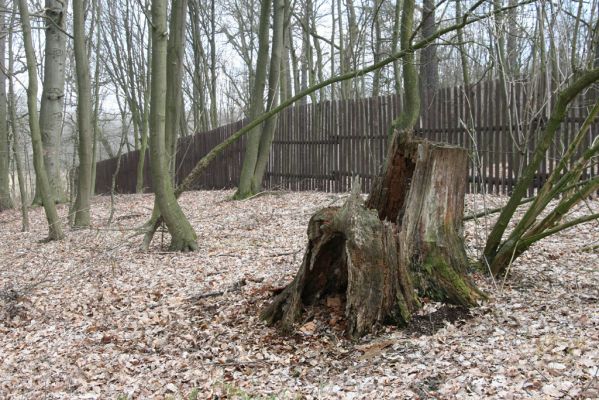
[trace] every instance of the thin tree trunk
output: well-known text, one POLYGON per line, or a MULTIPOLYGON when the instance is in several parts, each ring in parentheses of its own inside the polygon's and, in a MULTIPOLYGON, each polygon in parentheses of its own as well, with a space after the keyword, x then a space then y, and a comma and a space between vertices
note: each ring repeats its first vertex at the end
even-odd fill
MULTIPOLYGON (((382 0, 374 0, 373 18, 374 30, 375 36, 371 39, 374 41, 373 48, 373 58, 374 62, 378 62, 381 57, 382 46, 381 25, 381 12, 382 0)), ((381 70, 377 70, 373 75, 372 94, 373 97, 376 97, 380 95, 381 77, 381 70)))
POLYGON ((182 88, 184 55, 185 33, 187 10, 187 0, 173 0, 172 2, 167 53, 167 58, 168 62, 167 67, 165 133, 165 144, 167 152, 167 159, 171 178, 174 182, 177 140, 179 135, 180 117, 182 113, 182 88))
POLYGON ((216 71, 217 69, 216 56, 216 25, 215 4, 215 0, 211 0, 210 7, 211 5, 211 16, 210 47, 210 120, 212 129, 214 129, 218 126, 217 93, 216 83, 217 77, 216 71))
MULTIPOLYGON (((270 7, 270 0, 261 0, 261 8, 259 28, 259 46, 255 77, 252 91, 249 117, 251 121, 264 112, 264 102, 263 98, 266 81, 267 65, 269 45, 270 7)), ((246 146, 238 188, 234 196, 235 199, 243 199, 255 194, 252 188, 252 184, 259 150, 261 132, 260 128, 256 128, 249 133, 246 146)))
POLYGON ((46 172, 43 157, 42 139, 38 117, 37 106, 37 93, 38 89, 37 76, 37 64, 31 38, 31 28, 27 0, 19 0, 19 8, 23 35, 23 39, 27 61, 28 77, 27 99, 29 114, 29 120, 34 156, 34 165, 38 179, 39 189, 49 226, 49 240, 61 240, 64 236, 61 224, 52 195, 52 192, 46 172))
POLYGON ((148 147, 148 138, 150 134, 150 103, 152 87, 150 83, 152 73, 151 68, 153 64, 153 39, 154 37, 151 25, 147 28, 151 32, 150 39, 147 50, 147 65, 150 66, 147 75, 147 82, 146 86, 147 90, 143 93, 143 111, 141 115, 142 121, 140 135, 140 143, 139 156, 137 168, 136 193, 143 193, 144 187, 144 168, 146 151, 148 147))
MULTIPOLYGON (((205 131, 212 127, 215 128, 210 121, 206 106, 206 97, 205 90, 207 86, 212 92, 212 85, 204 80, 205 69, 208 64, 203 47, 201 37, 200 14, 198 0, 191 0, 189 3, 189 14, 192 36, 192 53, 194 64, 192 72, 193 94, 192 102, 193 106, 194 133, 205 131)), ((210 108, 210 119, 212 115, 212 110, 210 108)), ((210 103, 212 108, 212 98, 211 96, 210 103)))
POLYGON ((167 7, 166 0, 152 0, 152 60, 150 114, 150 144, 151 156, 150 161, 153 186, 157 203, 171 236, 170 250, 175 251, 193 251, 197 249, 196 235, 192 227, 178 204, 174 194, 166 157, 165 127, 167 66, 167 7))
MULTIPOLYGON (((8 70, 9 80, 8 101, 9 119, 13 137, 12 144, 12 148, 18 176, 22 219, 22 231, 25 232, 29 231, 28 201, 28 197, 23 167, 23 163, 21 158, 20 133, 17 126, 16 105, 16 97, 14 91, 13 77, 14 69, 13 44, 13 29, 11 28, 8 34, 8 70)), ((17 10, 17 4, 13 3, 13 13, 16 14, 17 10)))
MULTIPOLYGON (((458 43, 458 47, 460 55, 460 59, 462 76, 463 85, 466 90, 470 84, 469 70, 467 56, 467 52, 465 47, 463 31, 461 28, 457 30, 458 43)), ((463 0, 456 0, 456 23, 460 22, 462 18, 461 1, 463 0)))
POLYGON ((88 59, 85 42, 85 32, 84 5, 82 1, 74 1, 73 6, 73 24, 74 46, 77 80, 77 113, 79 137, 79 166, 77 184, 77 195, 74 210, 75 214, 74 227, 85 227, 90 225, 90 199, 92 191, 92 152, 93 148, 92 137, 92 121, 91 88, 88 59))
MULTIPOLYGON (((402 0, 396 0, 394 11, 395 11, 394 17, 394 21, 392 35, 392 41, 391 45, 393 54, 398 51, 398 45, 400 41, 401 20, 401 16, 402 0)), ((393 61, 393 66, 395 90, 396 95, 402 93, 402 86, 401 69, 400 60, 393 61)))
MULTIPOLYGON (((502 272, 507 265, 505 253, 500 250, 506 246, 502 244, 502 238, 515 211, 526 192, 535 175, 537 169, 545 155, 548 148, 551 144, 572 100, 583 90, 599 80, 599 69, 594 69, 581 75, 559 95, 551 116, 542 135, 537 143, 531 160, 525 167, 521 176, 513 190, 513 194, 502 211, 487 240, 483 256, 489 265, 494 265, 494 274, 502 272)), ((518 231, 511 233, 518 235, 518 231)))
MULTIPOLYGON (((506 54, 509 72, 509 75, 513 78, 517 77, 520 72, 520 55, 518 51, 519 27, 517 19, 517 9, 514 8, 507 13, 507 16, 509 20, 508 35, 506 45, 506 54)), ((509 0, 508 3, 511 6, 515 6, 518 0, 509 0)))
MULTIPOLYGON (((273 0, 273 36, 269 75, 268 90, 267 109, 269 110, 278 105, 278 85, 280 81, 280 73, 283 60, 282 55, 283 51, 284 19, 286 12, 286 0, 273 0)), ((260 139, 259 153, 256 162, 252 185, 253 191, 256 193, 262 190, 262 184, 269 158, 272 143, 278 119, 276 115, 265 121, 263 130, 260 139)))
POLYGON ((10 150, 8 134, 7 115, 6 81, 5 54, 7 34, 7 27, 5 23, 5 16, 4 11, 6 7, 4 0, 0 0, 0 212, 7 209, 13 208, 13 202, 10 193, 10 176, 9 172, 10 160, 10 150))
POLYGON ((404 102, 406 109, 391 125, 391 129, 389 133, 390 140, 395 132, 399 132, 413 129, 420 115, 420 101, 418 79, 418 73, 414 64, 414 51, 411 44, 411 38, 413 29, 415 5, 413 0, 405 0, 403 5, 400 35, 400 42, 401 50, 407 52, 402 59, 404 90, 404 102))
MULTIPOLYGON (((421 94, 427 94, 433 92, 439 88, 439 76, 436 44, 432 44, 421 51, 420 64, 420 76, 421 94)), ((424 0, 422 14, 422 31, 423 37, 431 36, 436 32, 435 9, 435 4, 434 0, 424 0)), ((422 100, 427 108, 430 100, 422 95, 422 100)))
POLYGON ((95 54, 96 52, 94 72, 94 97, 93 128, 92 163, 91 183, 90 187, 92 197, 95 193, 96 172, 97 144, 98 140, 101 140, 104 147, 108 154, 108 158, 113 158, 114 154, 108 141, 103 135, 100 129, 99 124, 100 100, 100 59, 99 55, 101 51, 100 22, 101 11, 100 7, 99 0, 93 0, 93 9, 96 21, 95 54))

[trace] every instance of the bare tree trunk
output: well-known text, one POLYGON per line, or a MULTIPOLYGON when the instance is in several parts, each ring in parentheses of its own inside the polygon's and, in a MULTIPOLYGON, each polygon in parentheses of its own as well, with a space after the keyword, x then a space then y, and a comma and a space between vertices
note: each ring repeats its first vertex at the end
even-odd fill
POLYGON ((9 174, 10 149, 9 144, 7 118, 6 78, 5 53, 7 34, 7 28, 5 22, 5 16, 4 11, 6 7, 4 0, 0 0, 0 212, 13 207, 13 203, 10 195, 9 174))
POLYGON ((74 1, 73 6, 73 28, 75 57, 77 80, 77 112, 79 136, 79 166, 77 184, 77 195, 74 210, 75 214, 74 227, 85 227, 90 225, 90 199, 92 191, 92 125, 91 86, 88 59, 85 42, 85 32, 84 5, 82 1, 74 1))
MULTIPOLYGON (((438 89, 439 85, 439 78, 437 52, 436 45, 432 44, 421 51, 420 64, 420 84, 421 94, 425 95, 438 89)), ((423 37, 433 36, 437 29, 435 18, 435 4, 434 0, 424 0, 422 14, 422 33, 423 37)), ((428 107, 430 100, 422 95, 422 102, 428 107)))
POLYGON ((210 86, 209 84, 210 92, 210 120, 212 129, 215 129, 218 125, 217 95, 217 89, 216 84, 217 76, 216 69, 217 71, 216 52, 216 29, 215 0, 211 0, 210 5, 211 9, 210 51, 210 86))
POLYGON ((42 140, 37 109, 37 93, 38 87, 37 78, 37 64, 31 38, 31 28, 27 0, 19 0, 19 8, 23 33, 23 40, 27 59, 28 79, 28 88, 27 93, 29 116, 29 120, 34 156, 34 165, 38 179, 39 189, 49 226, 49 240, 61 240, 64 236, 60 220, 58 216, 50 185, 47 176, 43 159, 43 153, 42 140))
POLYGON ((415 9, 414 0, 405 0, 403 5, 400 34, 400 49, 407 52, 402 61, 404 89, 404 102, 406 109, 391 125, 389 135, 390 140, 395 133, 413 129, 420 115, 420 98, 418 84, 418 73, 414 64, 414 53, 411 49, 411 39, 414 21, 414 13, 415 9))
MULTIPOLYGON (((14 16, 11 20, 11 27, 8 33, 8 72, 9 78, 8 103, 9 117, 13 140, 12 141, 12 148, 18 176, 21 208, 22 220, 22 231, 25 232, 29 231, 28 198, 21 154, 21 149, 19 143, 20 132, 17 126, 16 105, 16 97, 14 91, 13 77, 14 69, 13 42, 13 33, 12 22, 14 16)), ((16 15, 17 9, 17 4, 13 3, 13 15, 16 15)))
MULTIPOLYGON (((61 203, 67 201, 65 189, 60 175, 61 171, 61 144, 64 97, 66 50, 66 18, 68 6, 68 0, 45 0, 45 48, 43 89, 39 117, 39 123, 42 136, 44 164, 46 168, 51 191, 51 197, 56 202, 61 203)), ((42 200, 39 192, 36 188, 36 194, 33 200, 34 204, 39 204, 42 200)))
MULTIPOLYGON (((210 121, 208 111, 206 97, 206 87, 210 88, 210 97, 212 94, 212 85, 205 81, 205 70, 208 65, 201 37, 200 9, 199 8, 198 0, 191 0, 189 3, 189 16, 192 35, 192 53, 194 65, 191 72, 193 88, 192 93, 194 132, 200 132, 208 130, 210 127, 215 128, 210 121)), ((212 97, 210 99, 210 106, 212 109, 212 97)), ((210 117, 213 115, 210 108, 210 117)))
MULTIPOLYGON (((150 67, 146 77, 147 81, 146 88, 148 89, 143 94, 143 98, 142 102, 143 106, 143 110, 141 114, 142 121, 140 133, 140 143, 139 156, 137 168, 136 193, 143 193, 144 187, 144 168, 146 152, 148 145, 148 139, 151 133, 150 130, 150 103, 152 87, 150 83, 152 72, 150 67)), ((151 39, 147 49, 147 63, 149 66, 153 66, 153 39, 151 39)), ((151 31, 151 27, 147 28, 151 31)), ((150 37, 152 38, 155 36, 151 35, 150 37)))
MULTIPOLYGON (((467 56, 467 52, 465 47, 463 31, 461 28, 457 30, 458 43, 458 47, 460 55, 460 59, 462 76, 463 85, 465 89, 469 87, 470 83, 469 70, 467 56)), ((456 23, 460 23, 461 18, 462 20, 461 0, 456 0, 456 23)))
POLYGON ((99 139, 107 152, 109 158, 114 158, 114 153, 110 145, 110 144, 101 131, 99 126, 100 100, 100 57, 99 55, 101 51, 100 22, 101 12, 99 0, 93 0, 93 10, 96 22, 94 26, 96 30, 95 41, 95 54, 96 52, 94 71, 94 89, 93 100, 94 104, 93 119, 92 162, 91 183, 90 188, 92 197, 95 193, 97 150, 97 145, 99 139))
MULTIPOLYGON (((382 0, 374 0, 373 18, 374 30, 374 37, 372 38, 373 44, 373 58, 374 62, 378 62, 381 58, 382 45, 381 22, 381 12, 382 0)), ((378 69, 373 75, 372 92, 372 96, 375 97, 379 96, 380 92, 381 80, 381 74, 382 70, 378 69)))
MULTIPOLYGON (((282 56, 283 51, 284 19, 286 12, 286 0, 273 0, 273 36, 269 75, 267 106, 268 111, 278 105, 279 91, 278 85, 280 81, 280 72, 283 61, 282 56)), ((263 130, 261 134, 259 150, 254 172, 252 187, 254 192, 259 192, 262 188, 262 184, 269 158, 272 143, 278 119, 278 114, 265 121, 263 125, 263 130)))
MULTIPOLYGON (((402 1, 397 0, 395 4, 394 13, 394 21, 392 35, 392 41, 391 45, 392 53, 396 53, 398 50, 398 45, 400 41, 401 20, 402 10, 402 1)), ((396 95, 401 93, 402 85, 401 71, 400 64, 400 59, 393 62, 394 81, 395 91, 396 95)))
MULTIPOLYGON (((261 8, 259 30, 259 47, 254 84, 252 91, 249 117, 251 121, 264 112, 264 90, 266 82, 268 53, 269 47, 270 7, 270 0, 261 0, 261 8)), ((239 184, 238 188, 234 196, 235 199, 243 199, 255 194, 252 185, 259 150, 261 131, 258 127, 249 133, 246 146, 239 184)))
POLYGON ((165 143, 170 174, 174 184, 177 139, 179 135, 180 117, 183 110, 181 98, 182 98, 183 65, 184 57, 185 33, 187 10, 187 0, 172 0, 167 56, 168 63, 167 69, 165 132, 165 143))
POLYGON ((150 117, 150 145, 151 155, 150 162, 152 174, 152 180, 157 204, 172 237, 170 247, 171 251, 193 251, 197 249, 196 235, 192 227, 178 204, 174 194, 172 182, 170 178, 166 155, 165 128, 167 65, 167 4, 166 0, 152 0, 152 59, 150 117))

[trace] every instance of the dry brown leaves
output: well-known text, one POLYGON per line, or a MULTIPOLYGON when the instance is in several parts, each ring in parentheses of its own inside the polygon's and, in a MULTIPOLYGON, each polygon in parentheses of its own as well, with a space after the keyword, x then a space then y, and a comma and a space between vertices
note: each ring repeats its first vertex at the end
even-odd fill
MULTIPOLYGON (((308 219, 319 207, 342 201, 341 196, 319 193, 289 193, 259 197, 245 202, 226 201, 231 191, 186 193, 180 201, 198 233, 200 250, 193 254, 173 254, 165 251, 169 238, 158 233, 150 253, 139 251, 141 239, 131 229, 142 224, 152 205, 152 196, 118 196, 115 223, 107 228, 109 198, 101 197, 93 199, 93 229, 69 232, 65 241, 42 244, 47 229, 41 208, 32 211, 32 232, 20 233, 19 212, 0 213, 3 239, 0 245, 0 398, 94 399, 99 398, 295 398, 315 399, 450 398, 596 398, 599 394, 598 372, 599 358, 599 256, 579 249, 599 241, 599 224, 589 223, 541 242, 514 264, 505 283, 478 276, 477 283, 493 297, 490 302, 473 311, 473 318, 447 323, 431 337, 387 327, 355 344, 342 338, 338 317, 309 312, 294 335, 286 337, 263 325, 256 315, 269 298, 270 288, 280 287, 291 280, 301 261, 308 219)), ((468 222, 466 236, 473 256, 479 251, 491 219, 468 222)), ((482 207, 481 196, 468 196, 468 209, 482 207)), ((484 203, 490 207, 504 200, 488 196, 484 203)), ((427 303, 422 315, 437 310, 439 305, 427 303)), ((340 307, 334 299, 327 305, 333 311, 340 307)), ((599 201, 587 203, 597 211, 599 201)), ((577 212, 588 212, 583 204, 577 212)))

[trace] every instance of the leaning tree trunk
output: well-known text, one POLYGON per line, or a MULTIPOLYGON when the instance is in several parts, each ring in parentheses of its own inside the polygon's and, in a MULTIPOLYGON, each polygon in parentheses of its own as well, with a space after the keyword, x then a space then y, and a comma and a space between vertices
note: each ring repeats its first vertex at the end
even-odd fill
POLYGON ((353 193, 343 207, 322 209, 311 218, 308 229, 308 246, 300 269, 295 278, 261 314, 270 325, 280 321, 284 329, 289 330, 300 315, 303 307, 316 304, 327 297, 341 294, 345 299, 345 312, 348 335, 355 337, 368 333, 375 325, 383 323, 407 324, 420 303, 419 297, 427 297, 435 300, 469 307, 475 305, 485 297, 472 283, 466 274, 467 259, 463 242, 462 220, 468 155, 465 149, 414 139, 406 135, 395 139, 389 153, 387 165, 366 202, 361 199, 358 185, 354 185, 353 193))

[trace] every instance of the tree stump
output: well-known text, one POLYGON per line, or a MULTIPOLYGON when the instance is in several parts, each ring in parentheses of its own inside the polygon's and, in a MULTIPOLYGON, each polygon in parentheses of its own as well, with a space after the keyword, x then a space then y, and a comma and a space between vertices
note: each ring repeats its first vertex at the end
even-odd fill
POLYGON ((269 324, 279 323, 283 329, 290 331, 304 308, 330 296, 341 295, 345 300, 345 313, 348 336, 358 337, 370 332, 376 325, 386 323, 406 325, 420 305, 419 298, 425 296, 435 300, 469 307, 474 306, 485 297, 472 283, 466 274, 467 260, 464 246, 462 217, 467 176, 468 153, 465 149, 398 135, 390 148, 385 166, 365 204, 361 197, 359 184, 354 183, 352 194, 342 207, 322 209, 313 215, 308 225, 308 243, 301 267, 294 279, 263 311, 261 316, 269 324))

